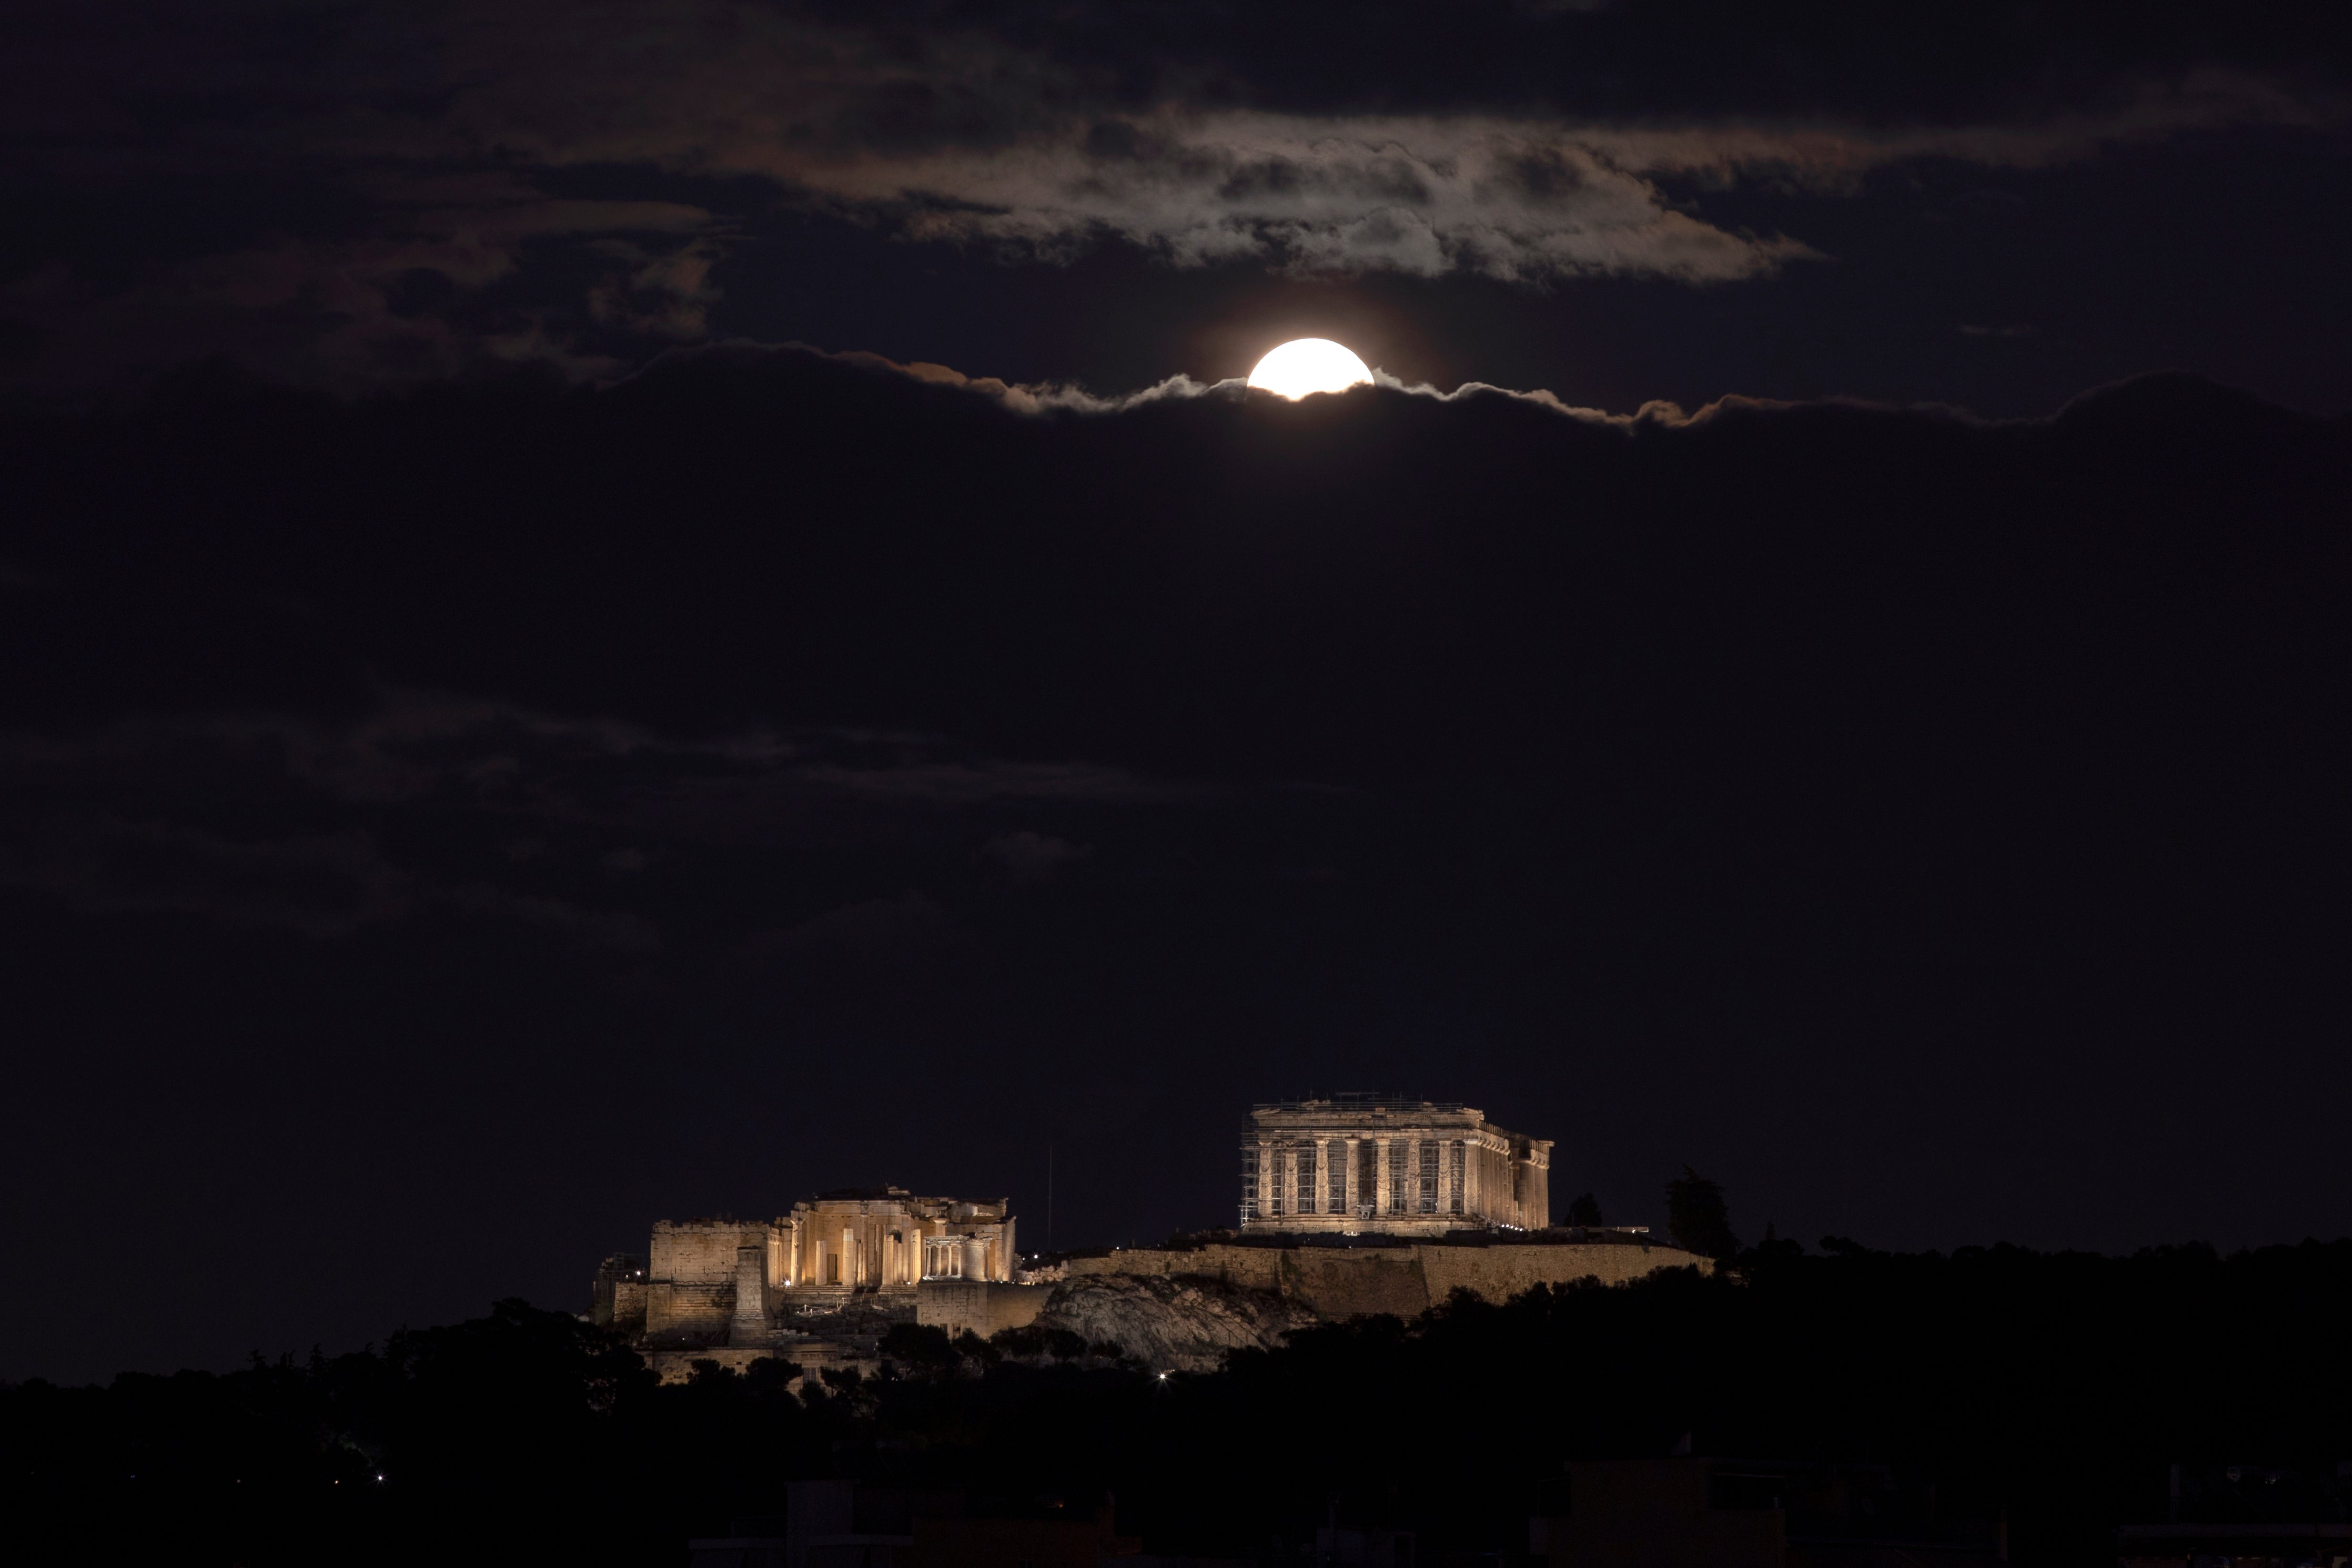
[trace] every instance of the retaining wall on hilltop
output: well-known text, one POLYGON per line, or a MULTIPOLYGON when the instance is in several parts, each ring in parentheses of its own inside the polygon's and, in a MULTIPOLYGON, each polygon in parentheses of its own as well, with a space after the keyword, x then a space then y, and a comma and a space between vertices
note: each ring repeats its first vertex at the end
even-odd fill
POLYGON ((699 1340, 713 1343, 724 1342, 736 1307, 738 1252, 742 1246, 763 1246, 770 1228, 763 1222, 699 1220, 680 1222, 658 1221, 653 1227, 646 1284, 645 1333, 655 1344, 666 1346, 699 1340))
POLYGON ((824 1369, 855 1367, 871 1373, 876 1358, 856 1347, 805 1338, 780 1347, 718 1346, 680 1350, 648 1350, 638 1353, 664 1384, 689 1383, 695 1375, 697 1362, 711 1362, 738 1374, 746 1373, 753 1364, 764 1361, 786 1361, 801 1369, 787 1386, 797 1386, 804 1377, 821 1374, 824 1369))
POLYGON ((1026 1326, 1036 1319, 1054 1290, 1051 1285, 1024 1285, 974 1280, 925 1280, 917 1291, 917 1322, 940 1328, 953 1337, 968 1330, 984 1340, 1003 1330, 1026 1326))
POLYGON ((1410 1318, 1443 1301, 1458 1287, 1497 1304, 1539 1283, 1561 1284, 1590 1278, 1608 1285, 1628 1282, 1664 1268, 1691 1267, 1711 1273, 1712 1261, 1668 1245, 1626 1242, 1567 1242, 1471 1246, 1431 1244, 1345 1248, 1244 1246, 1215 1242, 1194 1249, 1131 1249, 1066 1260, 1066 1270, 1072 1279, 1087 1275, 1199 1275, 1296 1300, 1327 1320, 1385 1312, 1410 1318))

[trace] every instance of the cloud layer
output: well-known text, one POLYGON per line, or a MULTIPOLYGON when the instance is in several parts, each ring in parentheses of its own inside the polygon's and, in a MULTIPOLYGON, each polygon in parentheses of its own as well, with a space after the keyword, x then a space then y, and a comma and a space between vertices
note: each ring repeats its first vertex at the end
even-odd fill
POLYGON ((1306 31, 1208 15, 1189 33, 1146 11, 883 13, 709 5, 356 7, 322 21, 264 4, 197 15, 129 5, 79 8, 12 41, 5 85, 20 154, 5 174, 35 223, 0 261, 19 384, 100 388, 217 354, 279 376, 352 388, 434 379, 528 360, 604 381, 667 343, 707 337, 745 229, 791 212, 1003 259, 1060 263, 1112 242, 1179 267, 1244 264, 1299 277, 1471 275, 1536 287, 1580 277, 1660 278, 1698 286, 1765 277, 1823 254, 1815 240, 1715 212, 1727 194, 1777 188, 1853 194, 1874 171, 1928 160, 2037 169, 2217 127, 2337 125, 2347 99, 2326 48, 2294 60, 2264 34, 2136 37, 2105 71, 2000 71, 1944 39, 1942 63, 1868 16, 1781 19, 1804 49, 1811 87, 1757 95, 1758 74, 1727 68, 1749 25, 1738 16, 1472 8, 1454 19, 1451 51, 1417 8, 1370 8, 1343 25, 1387 74, 1360 78, 1321 59, 1306 31), (1849 57, 1853 37, 1882 37, 1875 76, 1849 57), (1879 83, 1909 74, 1915 107, 1881 102, 1879 83))
POLYGON ((906 231, 915 238, 987 239, 1049 258, 1115 236, 1185 267, 1250 258, 1309 274, 1388 270, 1431 277, 1459 269, 1522 283, 1587 274, 1657 275, 1696 284, 1749 277, 1812 253, 1793 239, 1735 235, 1670 207, 1656 184, 1602 158, 1591 142, 1547 127, 1483 121, 1322 120, 1260 116, 1170 118, 1152 122, 1099 120, 1078 134, 1007 151, 869 159, 800 171, 803 184, 868 204, 903 204, 906 231))

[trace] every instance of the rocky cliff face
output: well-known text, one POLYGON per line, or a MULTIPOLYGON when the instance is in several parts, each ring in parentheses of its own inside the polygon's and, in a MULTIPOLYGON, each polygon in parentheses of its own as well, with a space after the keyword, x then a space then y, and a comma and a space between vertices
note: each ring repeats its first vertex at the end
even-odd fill
POLYGON ((1214 1371, 1231 1350, 1247 1347, 1277 1348, 1287 1332, 1317 1323, 1315 1313, 1276 1294, 1233 1286, 1212 1279, 1180 1276, 1141 1277, 1105 1275, 1069 1279, 1057 1286, 1034 1326, 1068 1330, 1092 1343, 1110 1342, 1158 1371, 1214 1371))

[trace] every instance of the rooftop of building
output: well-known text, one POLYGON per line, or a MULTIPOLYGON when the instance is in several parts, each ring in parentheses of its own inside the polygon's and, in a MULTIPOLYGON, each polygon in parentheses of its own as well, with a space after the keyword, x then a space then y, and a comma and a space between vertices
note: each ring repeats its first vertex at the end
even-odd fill
POLYGON ((1253 1112, 1325 1111, 1403 1111, 1455 1113, 1471 1110, 1463 1103, 1433 1101, 1418 1096, 1379 1092, 1341 1092, 1318 1096, 1253 1103, 1253 1112))
POLYGON ((860 1205, 867 1213, 901 1211, 929 1218, 958 1222, 995 1223, 1010 1218, 1010 1198, 975 1199, 921 1194, 893 1186, 878 1187, 853 1187, 826 1190, 793 1205, 793 1215, 804 1215, 824 1205, 860 1205))
POLYGON ((1498 1125, 1482 1110, 1459 1102, 1437 1101, 1384 1092, 1339 1092, 1307 1098, 1255 1103, 1251 1112, 1252 1135, 1311 1131, 1318 1126, 1338 1129, 1409 1128, 1417 1124, 1441 1128, 1470 1129, 1522 1142, 1538 1151, 1549 1151, 1551 1141, 1534 1139, 1498 1125))

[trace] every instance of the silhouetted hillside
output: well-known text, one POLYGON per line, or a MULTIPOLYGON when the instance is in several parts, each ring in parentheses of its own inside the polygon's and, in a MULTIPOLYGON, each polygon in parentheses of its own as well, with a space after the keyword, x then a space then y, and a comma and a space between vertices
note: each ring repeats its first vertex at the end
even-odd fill
POLYGON ((788 1479, 827 1474, 929 1481, 1006 1498, 1117 1492, 1121 1527, 1159 1550, 1287 1558, 1328 1513, 1421 1531, 1425 1552, 1525 1550, 1525 1519, 1567 1458, 1663 1454, 1686 1431, 1699 1452, 1890 1464, 1953 1517, 2007 1517, 2019 1563, 2111 1562, 2116 1523, 2163 1517, 2167 1464, 2267 1463, 2327 1469, 2352 1449, 2352 1366, 2341 1354, 2352 1241, 2221 1256, 2196 1245, 2116 1259, 2000 1248, 1886 1255, 1832 1239, 1828 1256, 1770 1241, 1743 1255, 1741 1279, 1667 1274, 1629 1288, 1538 1291, 1498 1309, 1462 1299, 1410 1324, 1384 1317, 1299 1333, 1283 1351, 1241 1353, 1221 1374, 1159 1379, 1076 1343, 948 1346, 937 1333, 901 1333, 891 1375, 793 1396, 776 1379, 720 1375, 663 1388, 595 1329, 512 1301, 474 1322, 411 1333, 358 1354, 68 1389, 34 1382, 0 1390, 8 1551, 16 1561, 216 1563, 675 1561, 688 1531, 781 1509, 788 1479))

